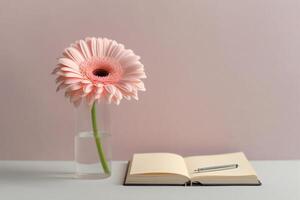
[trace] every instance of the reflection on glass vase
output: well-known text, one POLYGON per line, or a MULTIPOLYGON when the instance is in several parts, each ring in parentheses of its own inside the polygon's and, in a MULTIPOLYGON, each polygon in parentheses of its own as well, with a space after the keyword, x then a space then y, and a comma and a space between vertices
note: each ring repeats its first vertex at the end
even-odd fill
POLYGON ((93 104, 93 106, 89 106, 83 103, 77 110, 77 134, 75 137, 75 151, 76 174, 78 178, 95 179, 101 179, 109 177, 111 174, 111 147, 110 140, 111 138, 109 126, 109 104, 100 103, 98 104, 93 104))

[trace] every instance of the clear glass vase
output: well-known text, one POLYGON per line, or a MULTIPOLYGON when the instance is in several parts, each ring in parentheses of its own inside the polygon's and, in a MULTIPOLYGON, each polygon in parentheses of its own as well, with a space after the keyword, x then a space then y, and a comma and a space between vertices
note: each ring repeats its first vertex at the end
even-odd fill
POLYGON ((101 103, 99 104, 94 104, 93 106, 89 106, 86 104, 82 104, 77 110, 77 134, 75 137, 75 151, 76 174, 78 178, 95 179, 102 179, 111 176, 111 146, 110 141, 111 137, 110 133, 109 116, 109 109, 108 104, 101 103))

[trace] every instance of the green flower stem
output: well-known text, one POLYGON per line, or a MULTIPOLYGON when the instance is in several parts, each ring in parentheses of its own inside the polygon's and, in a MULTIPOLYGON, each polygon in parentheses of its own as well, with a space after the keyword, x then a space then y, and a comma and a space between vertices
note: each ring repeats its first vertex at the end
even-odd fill
POLYGON ((103 169, 106 174, 110 174, 110 169, 107 161, 106 158, 101 142, 101 140, 97 126, 96 108, 96 105, 94 101, 91 111, 92 124, 94 137, 96 144, 100 161, 102 165, 103 169))

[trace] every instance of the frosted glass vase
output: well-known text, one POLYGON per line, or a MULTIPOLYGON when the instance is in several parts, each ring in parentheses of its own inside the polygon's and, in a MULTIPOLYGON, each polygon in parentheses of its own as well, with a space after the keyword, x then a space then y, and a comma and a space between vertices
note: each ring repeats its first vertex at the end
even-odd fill
POLYGON ((75 137, 75 151, 76 175, 78 178, 91 179, 100 179, 107 178, 111 176, 111 146, 110 139, 111 141, 109 118, 109 105, 107 104, 102 103, 89 106, 83 103, 77 110, 77 134, 75 137))

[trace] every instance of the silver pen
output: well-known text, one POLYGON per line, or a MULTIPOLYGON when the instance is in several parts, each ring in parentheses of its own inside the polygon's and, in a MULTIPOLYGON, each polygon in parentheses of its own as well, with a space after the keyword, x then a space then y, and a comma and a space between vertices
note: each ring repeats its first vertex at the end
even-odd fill
POLYGON ((225 170, 234 169, 238 168, 238 164, 230 164, 228 165, 222 165, 214 166, 199 168, 194 170, 194 173, 201 173, 205 172, 220 171, 225 170))

